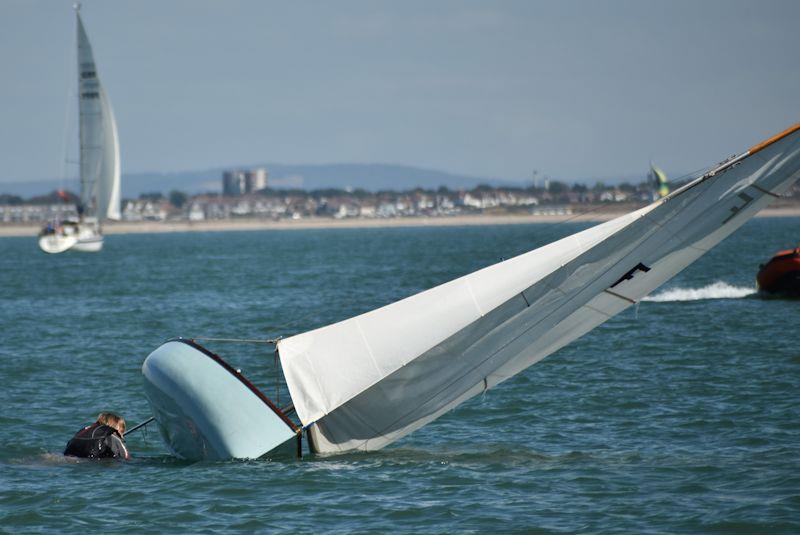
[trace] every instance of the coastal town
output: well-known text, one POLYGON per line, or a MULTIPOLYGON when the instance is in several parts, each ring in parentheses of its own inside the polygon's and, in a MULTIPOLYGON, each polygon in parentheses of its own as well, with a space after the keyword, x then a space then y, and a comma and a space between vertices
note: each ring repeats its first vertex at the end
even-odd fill
MULTIPOLYGON (((421 188, 405 191, 369 191, 362 189, 279 189, 269 187, 267 170, 263 168, 224 171, 220 191, 190 195, 182 191, 148 192, 122 200, 121 220, 127 222, 195 222, 246 219, 252 220, 355 219, 377 219, 490 215, 524 215, 561 216, 585 212, 604 207, 618 207, 618 211, 653 201, 659 197, 657 184, 650 178, 637 184, 623 183, 611 186, 598 182, 590 186, 578 183, 570 185, 556 180, 544 179, 541 184, 532 184, 527 187, 507 187, 479 185, 471 189, 421 188)), ((0 193, 0 224, 38 224, 55 219, 78 218, 78 196, 71 191, 57 190, 48 194, 25 199, 19 196, 0 193)), ((785 206, 800 207, 800 186, 795 185, 777 204, 785 206)))

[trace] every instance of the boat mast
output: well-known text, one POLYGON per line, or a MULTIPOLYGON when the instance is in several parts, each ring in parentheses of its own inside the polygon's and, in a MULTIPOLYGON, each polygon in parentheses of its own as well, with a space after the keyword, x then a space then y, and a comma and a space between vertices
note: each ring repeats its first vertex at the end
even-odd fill
POLYGON ((81 104, 81 72, 80 35, 80 30, 81 22, 79 13, 81 8, 80 1, 73 4, 76 17, 76 25, 75 42, 77 61, 77 87, 78 103, 79 157, 78 168, 80 187, 79 197, 77 209, 79 220, 83 220, 84 211, 86 210, 85 198, 88 190, 85 177, 83 172, 84 168, 84 149, 83 145, 84 127, 81 118, 82 113, 81 104))

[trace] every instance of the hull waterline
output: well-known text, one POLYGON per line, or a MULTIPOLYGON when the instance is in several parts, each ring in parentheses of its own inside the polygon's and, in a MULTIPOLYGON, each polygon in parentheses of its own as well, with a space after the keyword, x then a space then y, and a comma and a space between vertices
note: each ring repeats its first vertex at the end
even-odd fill
POLYGON ((102 250, 104 242, 103 236, 93 237, 94 238, 79 239, 71 249, 78 252, 85 252, 89 253, 94 252, 98 252, 102 250))

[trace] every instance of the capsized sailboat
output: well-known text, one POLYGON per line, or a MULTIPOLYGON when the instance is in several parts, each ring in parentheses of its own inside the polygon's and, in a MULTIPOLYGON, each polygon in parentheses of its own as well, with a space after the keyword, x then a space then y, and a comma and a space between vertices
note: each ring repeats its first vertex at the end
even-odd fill
POLYGON ((80 202, 78 206, 78 220, 73 220, 49 222, 39 234, 39 247, 47 253, 58 253, 70 250, 84 252, 96 252, 102 250, 103 238, 100 222, 104 219, 120 219, 120 162, 117 129, 110 101, 98 77, 91 46, 80 16, 80 6, 76 3, 79 114, 80 118, 80 202))
POLYGON ((800 177, 800 124, 722 163, 649 206, 359 316, 277 341, 277 350, 299 424, 220 357, 191 340, 172 339, 151 353, 143 363, 145 392, 167 447, 177 456, 189 459, 255 458, 287 442, 307 436, 311 451, 318 453, 377 450, 422 427, 467 400, 503 382, 631 306, 699 258, 780 195, 800 177))

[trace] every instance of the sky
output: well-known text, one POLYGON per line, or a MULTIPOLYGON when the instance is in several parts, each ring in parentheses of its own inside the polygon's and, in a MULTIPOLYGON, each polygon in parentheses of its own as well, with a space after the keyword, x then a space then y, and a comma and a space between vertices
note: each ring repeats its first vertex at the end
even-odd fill
MULTIPOLYGON (((294 164, 349 163, 397 163, 483 177, 530 181, 533 171, 566 181, 645 175, 651 158, 673 176, 706 167, 800 121, 800 2, 794 1, 453 1, 344 1, 332 2, 211 1, 83 1, 81 14, 94 50, 98 73, 110 97, 118 125, 123 173, 167 172, 266 162, 294 164)), ((0 183, 73 177, 78 169, 64 159, 77 159, 75 23, 71 1, 0 0, 0 183)))

